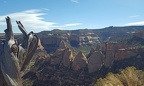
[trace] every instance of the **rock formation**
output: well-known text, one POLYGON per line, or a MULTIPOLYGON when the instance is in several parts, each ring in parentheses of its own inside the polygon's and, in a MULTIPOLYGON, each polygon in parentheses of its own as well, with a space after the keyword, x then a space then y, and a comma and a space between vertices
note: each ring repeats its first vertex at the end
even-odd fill
POLYGON ((95 51, 95 53, 94 51, 90 57, 89 56, 88 63, 88 69, 89 73, 90 73, 94 72, 98 70, 102 67, 103 63, 104 56, 101 51, 95 51))
POLYGON ((98 70, 102 67, 103 63, 104 57, 103 53, 100 51, 100 45, 97 44, 95 51, 94 49, 91 49, 90 54, 91 54, 88 60, 88 69, 89 73, 90 73, 94 72, 98 70))
POLYGON ((65 50, 63 49, 57 49, 56 52, 51 55, 51 64, 55 65, 60 64, 63 58, 63 57, 65 50))
POLYGON ((51 36, 53 37, 41 38, 41 42, 45 49, 48 53, 52 53, 56 51, 59 47, 60 41, 64 39, 56 37, 55 37, 51 36))
POLYGON ((44 50, 44 48, 41 43, 41 40, 39 38, 38 43, 38 49, 43 50, 44 50))
POLYGON ((132 56, 136 56, 138 54, 136 53, 132 50, 128 49, 119 49, 119 51, 115 54, 115 58, 117 58, 114 60, 120 60, 132 57, 132 56))
POLYGON ((104 61, 104 66, 109 67, 111 67, 112 64, 115 58, 114 59, 114 54, 113 50, 107 50, 106 53, 104 61))
POLYGON ((88 53, 87 58, 89 58, 95 50, 93 49, 95 48, 91 48, 89 54, 88 53))
POLYGON ((33 57, 33 60, 35 60, 39 58, 43 58, 48 60, 49 61, 50 60, 50 56, 46 51, 42 44, 41 45, 41 40, 39 38, 38 45, 37 49, 33 57))
POLYGON ((70 67, 72 62, 73 62, 74 58, 71 50, 69 49, 71 48, 67 48, 67 50, 66 48, 63 56, 62 63, 65 67, 70 67))
POLYGON ((67 48, 66 44, 64 40, 61 40, 60 44, 59 45, 59 49, 63 49, 67 48))
POLYGON ((78 47, 81 43, 80 44, 80 39, 78 35, 72 35, 69 37, 69 41, 71 45, 71 46, 76 47, 78 47))
POLYGON ((72 66, 73 70, 79 70, 85 68, 88 62, 86 57, 80 50, 74 59, 72 66))

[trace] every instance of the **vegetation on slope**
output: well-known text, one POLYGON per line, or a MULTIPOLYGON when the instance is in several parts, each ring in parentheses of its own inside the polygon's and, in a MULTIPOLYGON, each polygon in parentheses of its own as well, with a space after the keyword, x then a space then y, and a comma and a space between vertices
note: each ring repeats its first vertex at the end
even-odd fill
POLYGON ((118 74, 109 73, 106 77, 107 78, 101 79, 103 78, 98 79, 96 83, 95 82, 94 86, 144 86, 144 72, 140 70, 136 70, 136 68, 134 67, 127 67, 127 68, 123 70, 118 74))

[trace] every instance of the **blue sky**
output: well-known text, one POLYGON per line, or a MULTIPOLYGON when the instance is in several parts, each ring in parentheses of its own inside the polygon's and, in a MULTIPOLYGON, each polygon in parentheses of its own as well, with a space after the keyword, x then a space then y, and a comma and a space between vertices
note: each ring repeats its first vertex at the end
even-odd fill
POLYGON ((119 26, 144 25, 144 0, 0 0, 0 33, 2 33, 6 27, 5 18, 6 16, 10 16, 12 20, 13 28, 14 32, 20 32, 15 22, 16 20, 20 20, 28 31, 40 32, 41 31, 45 30, 60 29, 64 30, 83 29, 87 28, 92 29, 97 29, 106 27, 111 26, 119 26))

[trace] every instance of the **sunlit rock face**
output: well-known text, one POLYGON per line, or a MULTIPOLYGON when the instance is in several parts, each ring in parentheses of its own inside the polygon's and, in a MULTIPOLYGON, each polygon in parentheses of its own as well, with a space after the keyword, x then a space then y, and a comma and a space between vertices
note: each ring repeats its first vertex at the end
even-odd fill
POLYGON ((30 72, 35 73, 37 72, 42 63, 47 62, 45 63, 50 63, 50 56, 45 50, 42 46, 41 44, 41 46, 39 45, 34 55, 33 54, 32 62, 34 62, 34 66, 32 67, 30 67, 30 72))
POLYGON ((41 40, 39 38, 38 43, 38 48, 36 49, 44 50, 44 48, 41 43, 41 40))
POLYGON ((80 50, 79 52, 76 56, 73 62, 72 66, 73 70, 79 70, 86 67, 86 66, 88 62, 86 57, 80 50))
POLYGON ((65 50, 63 49, 57 49, 56 52, 51 55, 51 64, 55 65, 60 64, 61 60, 62 61, 65 50))
POLYGON ((48 62, 50 60, 50 56, 46 51, 42 44, 41 45, 41 40, 39 38, 38 45, 37 49, 34 55, 32 60, 36 60, 37 58, 37 60, 41 58, 46 59, 48 62))
POLYGON ((115 60, 120 60, 132 57, 132 56, 136 56, 138 54, 134 52, 136 51, 129 49, 119 49, 119 50, 115 55, 115 60))
POLYGON ((65 49, 65 50, 62 61, 63 66, 68 67, 70 67, 72 62, 73 62, 74 58, 71 50, 69 49, 71 48, 69 48, 65 49))
POLYGON ((90 73, 94 72, 98 70, 102 67, 104 56, 101 51, 95 51, 95 53, 94 51, 90 57, 89 56, 88 63, 88 69, 89 73, 90 73))
POLYGON ((64 40, 61 40, 60 44, 59 45, 59 49, 63 49, 67 48, 66 44, 64 40))

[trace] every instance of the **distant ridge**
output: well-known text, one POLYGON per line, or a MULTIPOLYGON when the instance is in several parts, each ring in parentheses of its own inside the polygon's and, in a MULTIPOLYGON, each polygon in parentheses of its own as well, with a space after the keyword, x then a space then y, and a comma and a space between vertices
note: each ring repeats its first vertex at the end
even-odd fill
MULTIPOLYGON (((42 31, 36 34, 41 38, 53 37, 57 37, 59 38, 63 37, 63 33, 65 36, 66 37, 67 37, 71 34, 79 35, 82 34, 93 33, 99 36, 101 41, 106 41, 110 39, 110 38, 113 39, 126 39, 132 37, 132 34, 136 32, 144 31, 144 26, 111 26, 107 27, 99 29, 87 29, 89 28, 84 29, 70 30, 62 30, 56 29, 49 31, 42 31)), ((16 35, 16 39, 17 38, 23 37, 18 35, 22 35, 19 33, 14 34, 16 35)), ((0 39, 4 38, 4 33, 0 33, 0 39)))

